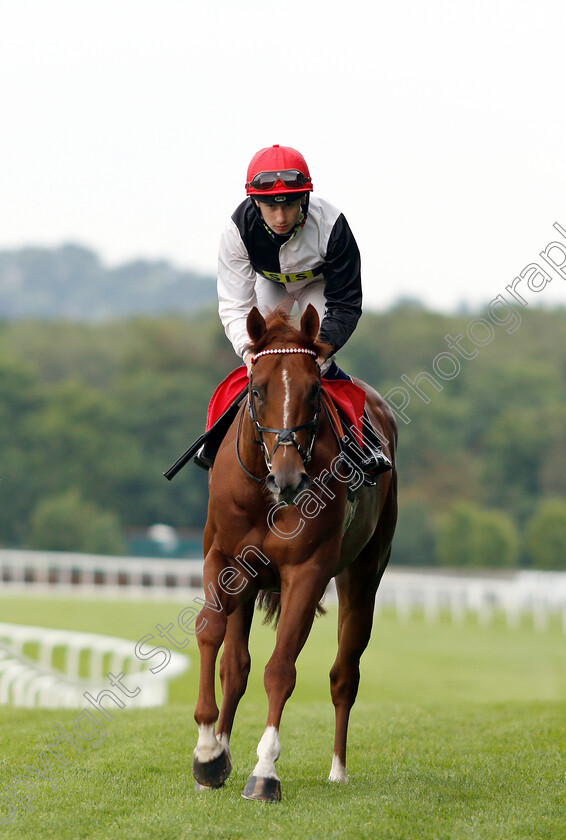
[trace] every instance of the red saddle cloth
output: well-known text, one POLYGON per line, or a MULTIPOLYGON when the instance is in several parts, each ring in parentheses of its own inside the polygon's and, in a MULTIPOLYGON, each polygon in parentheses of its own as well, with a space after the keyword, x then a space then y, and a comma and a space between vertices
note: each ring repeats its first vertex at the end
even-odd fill
MULTIPOLYGON (((365 403, 365 391, 350 380, 328 380, 323 377, 322 382, 323 388, 328 394, 337 408, 346 419, 349 428, 358 430, 356 436, 361 443, 362 439, 362 419, 365 403)), ((216 421, 245 388, 248 382, 247 369, 243 364, 237 368, 226 377, 215 390, 209 404, 207 415, 206 430, 208 431, 216 421)))

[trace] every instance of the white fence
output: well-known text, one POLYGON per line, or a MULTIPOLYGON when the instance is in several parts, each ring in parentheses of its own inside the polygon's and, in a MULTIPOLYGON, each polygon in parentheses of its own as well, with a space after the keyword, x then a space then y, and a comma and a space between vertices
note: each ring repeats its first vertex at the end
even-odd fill
POLYGON ((199 595, 202 588, 202 559, 176 560, 156 558, 114 557, 103 555, 90 555, 59 552, 33 551, 0 549, 0 583, 2 591, 53 592, 59 595, 66 591, 92 596, 94 590, 103 597, 139 598, 186 597, 189 591, 199 595))
POLYGON ((377 608, 393 607, 401 617, 407 617, 416 609, 422 610, 429 620, 435 620, 440 613, 448 611, 454 621, 460 621, 468 614, 475 614, 481 623, 487 623, 494 615, 503 613, 509 627, 518 627, 523 616, 531 617, 537 630, 545 629, 551 616, 558 616, 566 634, 566 573, 519 571, 500 575, 422 572, 418 573, 389 568, 385 573, 378 593, 377 608))
MULTIPOLYGON (((523 571, 478 574, 462 571, 413 571, 390 567, 385 574, 378 593, 377 608, 393 607, 401 617, 407 616, 414 610, 422 610, 431 620, 444 611, 449 611, 455 621, 473 612, 483 623, 496 613, 503 612, 510 626, 516 626, 525 614, 531 616, 537 629, 544 628, 552 615, 558 615, 566 634, 566 573, 523 571)), ((0 550, 0 579, 3 592, 52 592, 57 595, 67 592, 92 597, 93 593, 104 597, 188 599, 202 592, 202 559, 180 560, 99 556, 65 553, 0 550)), ((327 604, 336 599, 333 582, 327 593, 327 604)))
POLYGON ((84 704, 85 691, 97 696, 103 687, 103 681, 110 672, 115 676, 128 675, 129 690, 138 691, 128 702, 129 707, 151 707, 163 705, 167 700, 169 681, 187 670, 190 663, 186 657, 173 652, 165 670, 154 674, 143 668, 143 664, 135 655, 136 642, 102 635, 5 623, 0 623, 0 703, 21 707, 64 708, 77 708, 84 704), (35 655, 26 655, 26 649, 35 655))

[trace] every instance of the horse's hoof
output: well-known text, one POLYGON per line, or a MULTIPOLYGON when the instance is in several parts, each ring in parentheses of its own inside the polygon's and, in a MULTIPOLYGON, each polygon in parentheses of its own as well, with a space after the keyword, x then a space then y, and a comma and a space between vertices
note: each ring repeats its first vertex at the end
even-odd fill
POLYGON ((241 796, 246 799, 251 800, 255 800, 271 802, 277 802, 281 801, 281 788, 279 779, 260 777, 250 775, 241 796))
POLYGON ((200 762, 195 756, 193 760, 193 775, 197 783, 203 787, 210 788, 219 788, 223 786, 225 781, 229 776, 232 768, 230 759, 224 749, 221 754, 216 758, 209 762, 200 762))
POLYGON ((194 790, 198 793, 220 789, 220 788, 225 786, 223 782, 219 787, 214 787, 207 785, 203 785, 198 782, 195 782, 194 790))

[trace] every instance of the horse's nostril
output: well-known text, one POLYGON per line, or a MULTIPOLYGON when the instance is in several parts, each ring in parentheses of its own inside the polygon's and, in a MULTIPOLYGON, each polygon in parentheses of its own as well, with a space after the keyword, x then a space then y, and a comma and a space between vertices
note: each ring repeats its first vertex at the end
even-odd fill
POLYGON ((266 484, 269 490, 274 493, 280 489, 273 473, 269 473, 266 479, 266 484))
POLYGON ((303 471, 297 488, 297 492, 301 492, 307 489, 311 485, 311 481, 307 473, 303 471))

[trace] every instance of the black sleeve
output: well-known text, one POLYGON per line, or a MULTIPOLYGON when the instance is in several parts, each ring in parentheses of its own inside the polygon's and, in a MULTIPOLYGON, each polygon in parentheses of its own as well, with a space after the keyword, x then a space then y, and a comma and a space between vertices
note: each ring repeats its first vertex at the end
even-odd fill
POLYGON ((359 249, 344 215, 340 214, 333 228, 328 242, 326 259, 322 270, 325 282, 326 313, 320 328, 320 339, 331 344, 336 352, 347 342, 353 332, 362 313, 361 265, 359 249))

